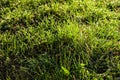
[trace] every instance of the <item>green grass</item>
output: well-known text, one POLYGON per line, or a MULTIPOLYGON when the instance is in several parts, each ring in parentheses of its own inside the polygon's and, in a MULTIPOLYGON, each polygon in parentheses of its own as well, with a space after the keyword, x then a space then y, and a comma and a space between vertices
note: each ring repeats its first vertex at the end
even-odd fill
POLYGON ((120 18, 120 0, 0 0, 0 80, 117 80, 120 76, 120 18))

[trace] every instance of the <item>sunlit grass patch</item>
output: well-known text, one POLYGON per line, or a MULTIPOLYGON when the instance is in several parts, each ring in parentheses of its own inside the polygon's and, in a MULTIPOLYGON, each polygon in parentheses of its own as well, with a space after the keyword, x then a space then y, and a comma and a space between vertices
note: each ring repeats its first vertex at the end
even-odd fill
POLYGON ((120 25, 119 0, 104 0, 106 1, 100 0, 1 0, 0 5, 0 79, 5 80, 28 80, 32 79, 33 80, 46 80, 50 79, 57 80, 97 80, 113 80, 118 78, 120 70, 120 41, 120 25))

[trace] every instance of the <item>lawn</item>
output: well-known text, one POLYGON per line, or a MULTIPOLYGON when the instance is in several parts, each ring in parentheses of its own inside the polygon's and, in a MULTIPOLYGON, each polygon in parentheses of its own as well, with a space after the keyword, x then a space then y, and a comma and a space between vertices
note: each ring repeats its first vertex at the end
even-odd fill
POLYGON ((0 0, 0 80, 120 80, 120 0, 0 0))

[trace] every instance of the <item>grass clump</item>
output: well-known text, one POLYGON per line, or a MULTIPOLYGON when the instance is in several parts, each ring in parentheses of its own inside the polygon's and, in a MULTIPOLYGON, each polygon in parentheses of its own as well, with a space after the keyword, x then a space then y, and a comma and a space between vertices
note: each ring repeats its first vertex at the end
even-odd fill
POLYGON ((79 80, 77 79, 84 80, 115 80, 119 78, 120 72, 120 26, 119 0, 114 1, 108 0, 105 1, 101 0, 97 1, 97 0, 91 1, 93 0, 34 0, 1 0, 0 5, 0 79, 5 80, 46 80, 50 79, 59 80, 79 80))

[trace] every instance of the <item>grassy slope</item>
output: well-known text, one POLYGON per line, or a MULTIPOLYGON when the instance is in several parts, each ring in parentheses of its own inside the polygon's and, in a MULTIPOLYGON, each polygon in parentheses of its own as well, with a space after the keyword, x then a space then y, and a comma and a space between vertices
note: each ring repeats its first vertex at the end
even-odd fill
POLYGON ((3 79, 10 80, 46 80, 50 79, 57 80, 97 80, 111 80, 117 77, 120 73, 120 15, 120 1, 118 0, 60 0, 0 0, 0 79, 5 80, 3 79))

